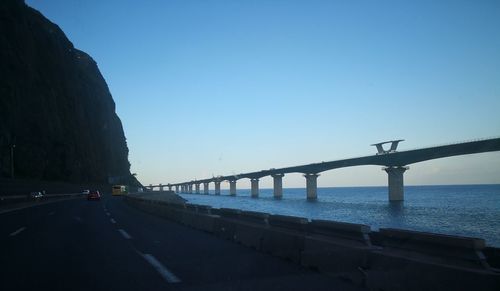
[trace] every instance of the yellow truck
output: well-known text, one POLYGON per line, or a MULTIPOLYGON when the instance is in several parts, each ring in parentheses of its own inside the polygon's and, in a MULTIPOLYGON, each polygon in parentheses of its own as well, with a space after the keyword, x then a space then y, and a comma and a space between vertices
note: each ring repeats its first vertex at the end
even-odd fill
POLYGON ((112 195, 115 196, 123 195, 128 193, 128 191, 127 186, 123 185, 113 185, 112 188, 112 195))

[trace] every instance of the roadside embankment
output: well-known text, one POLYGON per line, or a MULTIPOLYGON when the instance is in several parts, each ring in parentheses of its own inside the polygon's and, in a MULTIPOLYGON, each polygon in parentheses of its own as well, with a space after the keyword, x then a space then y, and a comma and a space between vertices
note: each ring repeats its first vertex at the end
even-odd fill
POLYGON ((324 273, 349 280, 356 284, 375 290, 500 290, 500 269, 498 255, 498 249, 486 248, 484 240, 476 238, 462 237, 386 228, 374 232, 366 225, 320 220, 309 220, 305 218, 279 215, 233 209, 220 209, 185 203, 184 199, 171 192, 156 194, 130 195, 124 197, 128 204, 144 211, 255 249, 295 262, 324 273))

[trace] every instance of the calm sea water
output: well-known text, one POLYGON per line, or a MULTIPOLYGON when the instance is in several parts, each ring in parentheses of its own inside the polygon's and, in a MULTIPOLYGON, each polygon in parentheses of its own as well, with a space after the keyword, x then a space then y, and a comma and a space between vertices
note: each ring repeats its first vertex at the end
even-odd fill
POLYGON ((366 224, 371 226, 375 230, 382 227, 389 227, 456 235, 484 238, 488 245, 500 247, 500 185, 448 185, 444 186, 405 186, 405 201, 401 203, 388 203, 387 187, 344 187, 318 188, 318 199, 314 202, 307 201, 304 188, 283 188, 283 199, 277 200, 272 197, 273 189, 260 189, 260 198, 250 198, 250 189, 238 189, 237 196, 228 196, 229 192, 223 190, 220 196, 214 196, 212 190, 210 195, 190 194, 180 194, 191 203, 206 205, 218 208, 233 208, 279 214, 298 216, 310 218, 366 224))

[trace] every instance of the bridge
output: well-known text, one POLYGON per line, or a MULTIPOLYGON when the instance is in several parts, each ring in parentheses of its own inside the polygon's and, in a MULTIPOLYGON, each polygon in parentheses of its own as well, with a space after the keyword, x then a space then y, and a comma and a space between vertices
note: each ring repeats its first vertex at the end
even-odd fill
POLYGON ((236 196, 236 184, 239 179, 251 179, 251 197, 255 198, 259 197, 259 179, 270 175, 273 179, 273 194, 275 198, 281 198, 283 194, 282 178, 289 173, 302 173, 306 181, 306 196, 308 200, 317 200, 317 180, 319 173, 330 170, 347 167, 367 165, 376 165, 383 166, 383 170, 388 174, 388 201, 404 201, 404 173, 409 169, 408 165, 424 161, 454 156, 500 151, 500 138, 493 138, 464 142, 397 152, 397 146, 402 140, 396 140, 373 144, 377 149, 377 153, 374 155, 303 165, 252 172, 235 175, 221 176, 206 179, 170 184, 148 185, 150 190, 158 189, 163 191, 166 186, 170 191, 174 186, 177 193, 193 193, 193 185, 195 189, 195 193, 200 194, 200 185, 203 185, 203 193, 208 195, 210 182, 215 184, 215 195, 220 195, 220 186, 222 181, 228 181, 230 186, 230 195, 236 196), (390 144, 389 150, 384 149, 384 144, 390 144))

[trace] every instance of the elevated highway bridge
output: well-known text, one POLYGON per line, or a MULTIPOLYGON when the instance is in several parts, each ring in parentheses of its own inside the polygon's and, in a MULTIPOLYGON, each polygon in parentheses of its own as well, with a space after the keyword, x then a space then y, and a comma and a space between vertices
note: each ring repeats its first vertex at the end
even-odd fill
POLYGON ((245 178, 251 180, 251 195, 256 198, 259 194, 259 179, 266 176, 273 177, 274 198, 281 198, 283 194, 282 179, 285 174, 292 173, 302 173, 306 180, 306 197, 310 200, 317 200, 317 178, 321 172, 340 168, 367 165, 381 165, 388 175, 388 195, 389 201, 404 201, 404 172, 409 169, 408 165, 416 163, 435 159, 488 152, 500 151, 500 137, 423 148, 397 152, 397 146, 402 140, 397 140, 374 144, 378 152, 374 155, 324 162, 281 168, 275 168, 254 172, 242 173, 237 175, 219 176, 201 180, 153 185, 148 186, 151 190, 156 189, 163 190, 166 186, 170 191, 174 186, 177 193, 193 193, 193 184, 196 193, 200 194, 200 185, 203 185, 203 193, 208 195, 209 183, 215 183, 215 194, 220 196, 220 183, 227 180, 230 185, 230 195, 236 195, 236 181, 245 178), (384 150, 384 144, 390 144, 390 150, 384 150))

